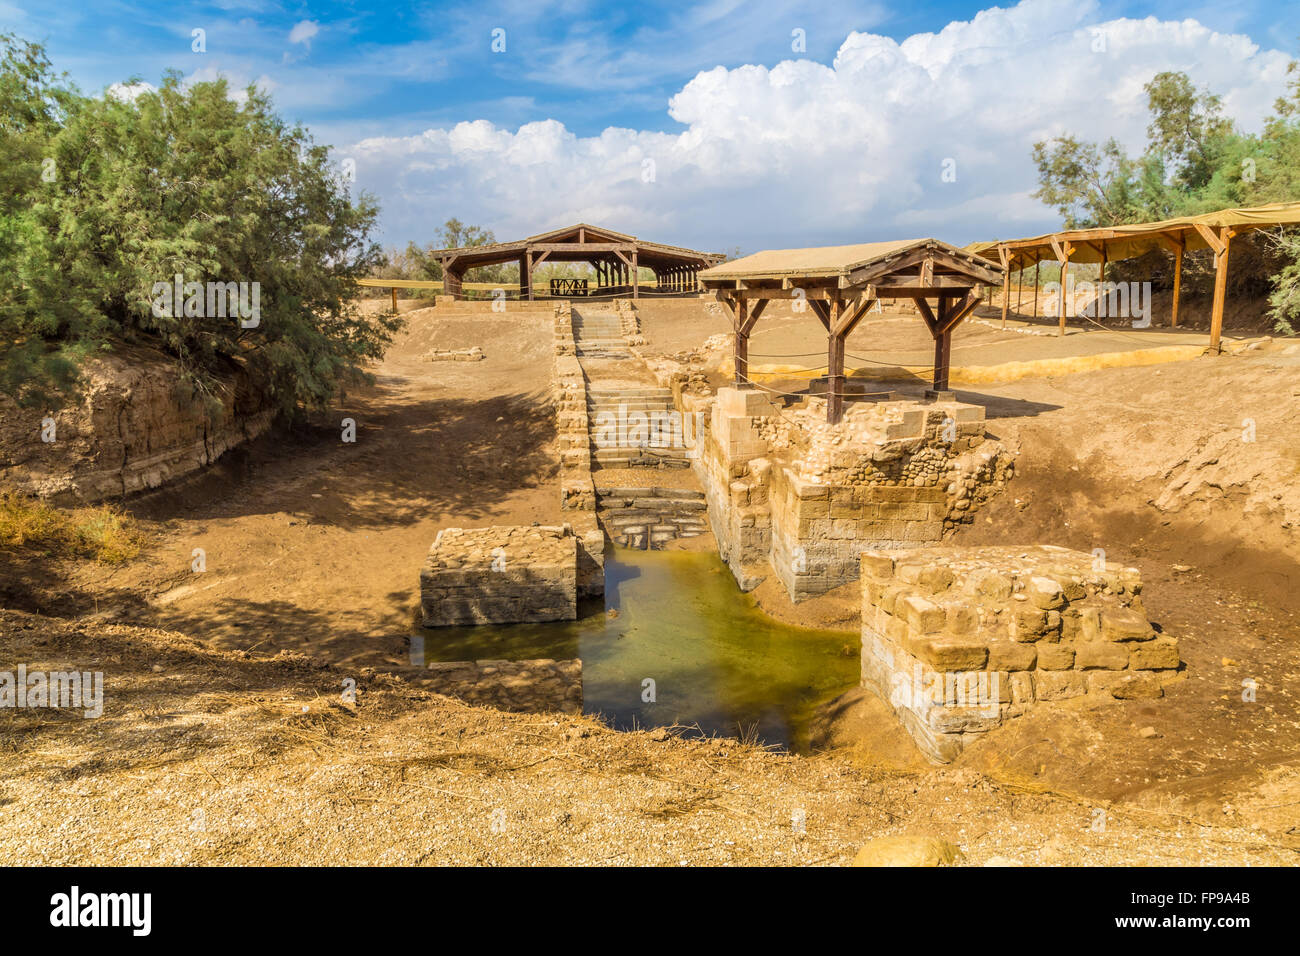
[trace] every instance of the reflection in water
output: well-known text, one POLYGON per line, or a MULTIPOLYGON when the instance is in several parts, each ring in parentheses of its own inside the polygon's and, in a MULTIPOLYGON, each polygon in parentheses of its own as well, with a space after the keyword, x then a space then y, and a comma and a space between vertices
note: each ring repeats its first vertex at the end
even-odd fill
POLYGON ((606 600, 581 608, 579 621, 421 630, 427 661, 482 659, 582 658, 585 712, 600 714, 618 730, 669 725, 698 726, 705 735, 751 736, 766 743, 801 750, 807 746, 807 723, 815 707, 859 683, 859 636, 852 632, 822 631, 785 626, 766 617, 749 596, 740 592, 730 574, 715 553, 649 552, 615 549, 606 556, 606 600))

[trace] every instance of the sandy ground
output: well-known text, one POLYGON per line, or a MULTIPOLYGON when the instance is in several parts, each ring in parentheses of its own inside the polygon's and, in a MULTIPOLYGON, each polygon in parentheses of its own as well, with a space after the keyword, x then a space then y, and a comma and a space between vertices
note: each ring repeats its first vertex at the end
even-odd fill
MULTIPOLYGON (((1300 841, 1262 828, 1085 800, 1023 784, 1002 784, 969 769, 919 769, 830 755, 804 759, 771 753, 730 740, 684 740, 665 730, 618 734, 593 719, 504 714, 433 696, 380 673, 336 668, 287 651, 272 659, 217 649, 178 634, 118 625, 72 623, 0 611, 0 629, 30 666, 51 668, 67 660, 106 672, 106 712, 95 721, 52 711, 5 711, 0 753, 0 864, 435 865, 439 864, 824 865, 846 863, 869 838, 903 833, 936 836, 958 845, 967 864, 1290 864, 1300 841), (355 703, 341 694, 348 678, 356 679, 355 703)), ((882 753, 901 752, 896 739, 882 753)))
MULTIPOLYGON (((957 535, 958 543, 1041 541, 1092 550, 1143 569, 1149 613, 1181 642, 1188 673, 1163 700, 1041 712, 1015 721, 944 770, 928 767, 874 698, 850 694, 825 713, 820 739, 834 753, 798 759, 738 745, 680 740, 669 734, 613 734, 594 720, 512 715, 465 707, 384 674, 404 663, 420 561, 440 526, 560 520, 554 470, 549 314, 413 312, 411 329, 378 370, 378 382, 306 428, 248 449, 201 478, 128 504, 152 537, 147 554, 121 569, 71 564, 25 580, 9 607, 64 616, 66 621, 4 613, 0 631, 22 660, 102 667, 111 686, 107 716, 95 722, 31 711, 0 714, 0 824, 19 837, 0 848, 6 862, 843 863, 866 838, 900 832, 931 833, 960 844, 972 864, 999 856, 1026 863, 1295 863, 1300 846, 1300 721, 1294 687, 1300 671, 1296 541, 1300 360, 1287 346, 1147 368, 1118 368, 959 393, 988 407, 990 433, 1021 450, 1014 486, 957 535), (489 357, 482 363, 422 363, 428 348, 480 345, 489 357), (356 708, 339 698, 347 677, 364 689, 356 708), (357 420, 357 444, 339 441, 339 420, 357 420), (195 547, 206 550, 207 571, 190 571, 195 547), (1244 679, 1258 685, 1255 703, 1240 700, 1244 679), (1256 442, 1240 442, 1243 419, 1254 421, 1256 442)), ((695 302, 642 307, 650 346, 666 353, 694 349, 727 324, 695 302)), ((770 613, 794 623, 835 627, 856 618, 856 586, 793 607, 769 581, 757 594, 770 613)), ((981 328, 995 357, 1014 361, 1039 338, 981 328)), ((889 321, 875 348, 912 349, 910 325, 889 321)), ((1059 340, 1085 347, 1089 334, 1059 340)))

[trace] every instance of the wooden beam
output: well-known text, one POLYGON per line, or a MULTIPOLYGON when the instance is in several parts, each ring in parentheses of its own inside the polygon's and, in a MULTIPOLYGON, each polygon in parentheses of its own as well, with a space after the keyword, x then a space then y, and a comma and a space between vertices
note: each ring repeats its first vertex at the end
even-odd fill
POLYGON ((1070 256, 1074 250, 1074 246, 1068 241, 1058 241, 1058 237, 1052 236, 1051 243, 1061 268, 1060 283, 1060 289, 1058 303, 1059 336, 1064 336, 1066 332, 1066 289, 1069 261, 1070 256))
MULTIPOLYGON (((1003 270, 1003 295, 1001 323, 1003 328, 1005 328, 1008 313, 1010 277, 1008 248, 1004 245, 1000 245, 998 250, 1003 270)), ((933 314, 929 316, 933 321, 933 314)))
POLYGON ((863 297, 846 310, 844 317, 837 328, 832 329, 833 333, 845 338, 850 334, 856 326, 878 300, 874 297, 863 297))
POLYGON ((393 287, 391 290, 391 294, 392 310, 395 315, 398 309, 397 298, 397 288, 393 287))
POLYGON ((981 295, 973 291, 963 299, 953 301, 944 305, 944 316, 938 327, 939 334, 948 334, 977 307, 982 299, 981 295))
POLYGON ((1223 227, 1218 237, 1221 250, 1215 255, 1215 265, 1216 271, 1210 335, 1210 351, 1217 353, 1221 352, 1221 336, 1227 284, 1230 242, 1236 231, 1229 227, 1223 227))
POLYGON ((844 311, 844 300, 836 299, 829 302, 828 329, 827 417, 828 424, 835 425, 842 421, 844 397, 844 335, 836 333, 835 329, 840 325, 844 311))
POLYGON ((1036 319, 1038 315, 1038 304, 1040 277, 1040 271, 1041 261, 1035 258, 1034 292, 1032 317, 1036 319))
POLYGON ((767 304, 767 300, 758 300, 751 305, 749 313, 742 328, 743 332, 747 337, 762 314, 767 304))
MULTIPOLYGON (((937 334, 938 325, 938 321, 928 302, 922 297, 915 297, 914 301, 925 322, 930 329, 932 335, 937 334)), ((940 308, 942 311, 942 300, 939 300, 940 308)))
POLYGON ((734 344, 733 348, 734 368, 734 385, 738 388, 751 388, 748 378, 748 342, 749 334, 746 330, 748 304, 743 300, 736 300, 733 314, 734 330, 734 344))
POLYGON ((831 332, 830 317, 830 305, 828 301, 809 299, 808 304, 823 325, 827 332, 831 332))
POLYGON ((1181 284, 1181 279, 1186 241, 1180 237, 1174 251, 1174 278, 1171 311, 1171 327, 1178 327, 1181 284))
POLYGON ((1214 252, 1216 259, 1226 250, 1226 242, 1218 235, 1214 231, 1211 227, 1199 223, 1195 223, 1195 228, 1207 244, 1214 252))

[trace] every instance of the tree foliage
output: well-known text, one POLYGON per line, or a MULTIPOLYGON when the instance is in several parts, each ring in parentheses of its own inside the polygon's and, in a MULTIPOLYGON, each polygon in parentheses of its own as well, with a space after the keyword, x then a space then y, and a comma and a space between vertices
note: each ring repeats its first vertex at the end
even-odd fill
POLYGON ((123 340, 150 344, 173 356, 196 390, 212 396, 214 379, 234 363, 243 364, 281 408, 322 407, 382 353, 400 323, 393 317, 360 314, 355 280, 369 273, 382 256, 369 238, 378 209, 366 195, 353 198, 322 147, 302 127, 289 127, 276 116, 268 96, 253 87, 234 97, 223 79, 185 85, 178 73, 168 73, 156 90, 136 84, 133 93, 85 97, 52 75, 41 48, 9 36, 0 39, 0 176, 5 176, 0 222, 0 388, 30 403, 68 385, 80 357, 123 340), (243 328, 237 318, 154 308, 154 287, 179 275, 184 282, 258 283, 260 315, 257 327, 243 328))
MULTIPOLYGON (((1198 91, 1185 73, 1160 72, 1144 86, 1150 115, 1146 148, 1140 156, 1130 157, 1114 139, 1100 146, 1064 135, 1032 145, 1040 185, 1034 196, 1059 212, 1067 229, 1153 221, 1229 208, 1300 199, 1300 63, 1290 63, 1287 93, 1278 99, 1261 135, 1242 134, 1222 113, 1222 99, 1208 90, 1198 91)), ((1281 234, 1264 243, 1269 254, 1255 260, 1279 269, 1273 277, 1272 316, 1283 332, 1300 318, 1300 240, 1281 234)))

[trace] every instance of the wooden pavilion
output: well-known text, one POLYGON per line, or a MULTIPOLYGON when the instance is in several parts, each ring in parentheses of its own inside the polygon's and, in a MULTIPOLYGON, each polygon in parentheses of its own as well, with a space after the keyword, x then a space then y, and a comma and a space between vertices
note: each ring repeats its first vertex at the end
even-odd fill
POLYGON ((462 296, 464 272, 474 267, 518 262, 520 272, 520 298, 533 299, 532 276, 535 268, 545 262, 587 262, 597 271, 598 290, 613 294, 627 294, 636 299, 640 294, 639 269, 648 268, 656 275, 656 290, 677 293, 694 292, 699 271, 723 260, 724 256, 642 240, 630 235, 583 223, 579 223, 516 241, 433 251, 444 269, 444 294, 462 296))
POLYGON ((1001 284, 1004 270, 978 255, 932 238, 831 247, 764 251, 701 271, 698 281, 731 311, 734 336, 735 385, 742 388, 753 387, 748 374, 748 339, 769 300, 805 300, 827 332, 827 420, 836 425, 843 417, 845 339, 880 298, 912 298, 935 342, 933 388, 941 392, 948 388, 952 332, 982 300, 981 286, 1001 284))
MULTIPOLYGON (((1188 251, 1211 248, 1214 254, 1215 282, 1211 316, 1210 349, 1220 351, 1231 239, 1250 230, 1300 224, 1300 202, 1286 202, 1246 208, 1232 209, 1156 222, 1061 231, 1031 238, 976 243, 967 249, 999 263, 1004 271, 1003 322, 1008 314, 1010 274, 1045 261, 1058 262, 1061 268, 1061 299, 1058 306, 1059 334, 1065 335, 1066 312, 1065 293, 1066 277, 1071 263, 1099 263, 1103 281, 1106 263, 1139 256, 1155 249, 1163 249, 1174 256, 1174 276, 1171 326, 1177 326, 1184 254, 1188 251)), ((1037 291, 1035 287, 1035 314, 1037 310, 1037 291)))

